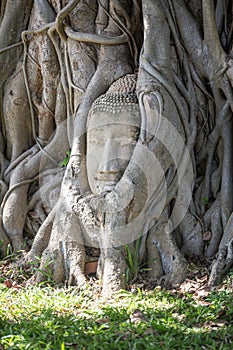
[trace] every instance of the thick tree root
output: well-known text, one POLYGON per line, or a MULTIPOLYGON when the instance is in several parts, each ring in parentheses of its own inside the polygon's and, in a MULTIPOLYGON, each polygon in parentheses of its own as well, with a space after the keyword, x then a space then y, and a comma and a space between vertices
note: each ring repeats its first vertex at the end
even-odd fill
POLYGON ((85 268, 85 250, 84 246, 76 242, 64 242, 66 243, 62 243, 61 242, 64 259, 65 270, 65 274, 66 282, 67 280, 69 286, 73 286, 71 285, 77 286, 80 288, 85 288, 87 284, 87 282, 86 278, 84 274, 85 268))
POLYGON ((56 210, 56 206, 55 206, 41 226, 37 233, 30 251, 27 255, 26 254, 25 261, 31 262, 30 263, 38 261, 39 260, 43 252, 47 247, 49 243, 51 232, 56 210))
POLYGON ((233 264, 233 215, 232 213, 229 219, 221 241, 219 245, 219 251, 217 257, 212 266, 210 275, 209 280, 209 285, 212 286, 216 285, 220 282, 222 277, 227 273, 233 264))
POLYGON ((9 190, 14 189, 9 195, 4 203, 3 214, 2 216, 3 220, 3 228, 10 239, 14 250, 16 251, 22 249, 23 245, 23 231, 28 210, 28 195, 29 197, 28 189, 32 179, 36 178, 37 182, 39 177, 43 175, 43 172, 39 173, 42 170, 54 168, 54 164, 49 161, 49 164, 46 156, 46 165, 45 162, 45 157, 44 152, 45 152, 56 158, 58 163, 63 158, 69 147, 64 123, 60 123, 57 127, 54 137, 48 145, 42 150, 36 153, 32 152, 29 156, 21 161, 13 171, 10 178, 10 183, 9 190), (23 186, 20 185, 21 182, 23 186))
POLYGON ((204 245, 202 234, 203 236, 203 234, 201 225, 191 212, 187 212, 187 213, 181 223, 180 226, 182 234, 182 247, 181 249, 184 254, 188 256, 199 256, 199 257, 203 255, 204 245))
POLYGON ((186 277, 187 271, 186 267, 187 263, 184 257, 178 248, 171 233, 168 233, 166 229, 167 227, 167 223, 166 212, 165 217, 161 218, 157 224, 150 230, 149 239, 147 245, 148 256, 150 256, 150 263, 149 267, 151 270, 150 275, 157 279, 160 275, 162 269, 164 274, 160 279, 158 283, 166 287, 174 287, 182 283, 186 277), (159 254, 161 262, 158 263, 157 259, 159 254), (156 252, 155 246, 158 250, 156 252))
POLYGON ((87 284, 86 278, 84 274, 85 262, 85 251, 83 246, 76 242, 59 242, 58 244, 49 245, 43 252, 41 261, 40 266, 36 274, 36 282, 39 283, 51 280, 55 282, 56 284, 65 283, 70 286, 74 285, 80 288, 85 288, 87 284))
POLYGON ((2 257, 6 256, 6 254, 7 248, 10 243, 9 239, 5 233, 4 228, 3 230, 2 226, 0 222, 0 257, 2 257))
POLYGON ((209 283, 208 281, 209 286, 214 286, 220 283, 221 279, 229 270, 233 264, 233 237, 219 252, 216 261, 213 263, 210 276, 209 279, 209 283))
POLYGON ((101 252, 103 259, 103 270, 102 291, 102 295, 107 296, 119 290, 126 288, 126 263, 124 254, 123 247, 116 248, 112 248, 102 249, 101 252))

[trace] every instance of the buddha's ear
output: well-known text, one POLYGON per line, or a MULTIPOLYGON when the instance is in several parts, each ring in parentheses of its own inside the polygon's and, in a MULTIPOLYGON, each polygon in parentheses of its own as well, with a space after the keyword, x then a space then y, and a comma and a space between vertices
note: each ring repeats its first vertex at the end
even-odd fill
POLYGON ((141 126, 141 132, 140 136, 143 142, 149 143, 156 135, 160 126, 161 122, 163 107, 163 100, 161 94, 157 91, 153 92, 141 93, 139 96, 139 103, 142 121, 141 126))

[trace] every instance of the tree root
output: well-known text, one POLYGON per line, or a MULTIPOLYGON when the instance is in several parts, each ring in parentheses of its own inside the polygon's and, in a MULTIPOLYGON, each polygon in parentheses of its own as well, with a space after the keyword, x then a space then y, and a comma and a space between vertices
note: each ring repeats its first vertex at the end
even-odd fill
POLYGON ((25 261, 32 262, 36 262, 41 256, 43 252, 46 248, 48 246, 52 229, 53 222, 55 217, 56 210, 56 206, 55 206, 41 226, 37 233, 30 251, 25 257, 25 261))
POLYGON ((0 256, 2 257, 6 256, 7 248, 10 243, 9 239, 6 234, 3 228, 1 222, 0 224, 0 256))
MULTIPOLYGON (((9 196, 4 201, 3 216, 3 226, 6 233, 11 241, 14 250, 22 249, 23 241, 23 230, 28 210, 28 188, 33 179, 43 175, 43 173, 40 174, 41 166, 43 166, 42 170, 49 168, 51 168, 51 162, 44 164, 44 158, 43 160, 44 152, 40 151, 34 155, 33 153, 19 164, 12 173, 10 179, 9 196), (15 185, 15 189, 12 193, 10 188, 14 188, 15 185)), ((45 148, 46 151, 55 156, 58 160, 62 158, 67 151, 68 145, 66 131, 63 124, 59 124, 53 139, 51 141, 45 148)))
POLYGON ((204 220, 206 229, 211 231, 211 237, 207 248, 206 253, 207 258, 212 257, 213 257, 217 250, 222 237, 222 233, 223 229, 222 230, 221 215, 221 204, 220 195, 219 193, 215 201, 208 210, 204 216, 204 220))
POLYGON ((167 213, 165 212, 165 216, 161 217, 157 224, 150 230, 149 241, 148 239, 147 249, 149 256, 154 255, 154 259, 150 266, 151 271, 150 274, 155 276, 152 276, 158 278, 163 269, 164 276, 162 276, 159 282, 168 286, 176 286, 181 284, 184 280, 186 276, 187 271, 186 267, 187 263, 184 257, 178 248, 171 233, 167 233, 167 213), (156 245, 161 261, 159 264, 163 265, 161 270, 161 266, 158 267, 157 256, 157 252, 154 254, 155 248, 156 245), (152 271, 155 269, 155 272, 152 271))
POLYGON ((183 253, 187 256, 197 256, 201 257, 203 254, 204 249, 203 234, 203 229, 201 224, 197 219, 191 212, 187 212, 187 213, 181 223, 180 226, 182 237, 182 247, 181 249, 183 253))
POLYGON ((57 284, 62 283, 67 283, 69 286, 74 285, 80 288, 86 288, 87 282, 84 272, 85 268, 85 250, 83 245, 73 241, 67 242, 61 241, 57 244, 50 244, 43 252, 42 257, 40 262, 40 266, 36 274, 36 282, 39 283, 46 281, 50 278, 57 284))
POLYGON ((231 214, 224 232, 223 236, 219 245, 219 249, 216 260, 214 262, 212 266, 210 275, 209 280, 209 285, 213 286, 218 284, 223 276, 227 273, 233 264, 233 214, 231 214))
POLYGON ((126 262, 124 254, 124 247, 119 247, 117 248, 111 248, 101 249, 101 253, 103 261, 102 262, 103 266, 102 295, 107 296, 119 290, 126 288, 126 262))
POLYGON ((226 245, 221 248, 219 252, 216 260, 213 264, 211 269, 211 273, 209 279, 209 283, 208 281, 209 286, 214 286, 220 283, 221 279, 229 270, 233 264, 233 237, 226 245))

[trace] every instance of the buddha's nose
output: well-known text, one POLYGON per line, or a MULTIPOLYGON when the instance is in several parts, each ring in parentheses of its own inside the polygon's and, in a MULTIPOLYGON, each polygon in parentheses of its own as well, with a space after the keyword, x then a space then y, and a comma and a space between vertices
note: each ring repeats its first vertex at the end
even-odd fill
POLYGON ((99 173, 102 174, 108 173, 109 174, 117 174, 119 171, 119 162, 118 158, 119 142, 116 141, 118 140, 110 139, 105 143, 103 154, 102 162, 99 168, 99 173))

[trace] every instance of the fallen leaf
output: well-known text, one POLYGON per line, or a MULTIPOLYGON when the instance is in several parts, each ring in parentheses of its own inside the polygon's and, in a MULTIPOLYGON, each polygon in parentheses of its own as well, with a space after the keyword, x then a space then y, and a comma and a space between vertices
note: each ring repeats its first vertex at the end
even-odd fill
POLYGON ((104 324, 109 322, 109 318, 102 318, 104 319, 99 319, 95 321, 99 324, 104 324))
POLYGON ((151 327, 149 328, 148 329, 144 331, 144 335, 159 335, 159 333, 151 327))
POLYGON ((198 287, 198 283, 195 281, 186 279, 181 285, 180 287, 180 291, 184 293, 190 292, 188 293, 194 293, 198 287))
POLYGON ((12 288, 18 289, 22 289, 20 288, 22 287, 15 282, 12 283, 12 288))
POLYGON ((172 317, 176 318, 179 322, 183 321, 186 317, 184 314, 174 313, 172 313, 172 317))
POLYGON ((78 344, 76 343, 65 343, 65 346, 70 347, 71 347, 75 350, 78 350, 78 344))
POLYGON ((147 318, 145 316, 140 310, 136 309, 132 314, 131 316, 130 314, 130 319, 132 323, 147 322, 148 322, 147 318))
POLYGON ((203 283, 207 281, 208 279, 208 275, 207 274, 205 275, 204 276, 200 278, 196 277, 196 281, 200 283, 203 283))
POLYGON ((199 300, 204 298, 208 296, 209 292, 204 289, 200 289, 202 290, 197 290, 194 295, 195 300, 196 299, 200 299, 199 300))
POLYGON ((218 318, 222 318, 221 317, 226 315, 226 310, 225 309, 221 309, 218 313, 218 318))
POLYGON ((12 281, 10 279, 6 279, 4 282, 4 284, 5 284, 7 288, 11 288, 12 286, 12 281))
POLYGON ((126 332, 117 333, 116 335, 121 339, 123 340, 127 340, 128 338, 131 334, 131 332, 130 331, 126 331, 126 332))
POLYGON ((85 275, 90 275, 88 274, 96 273, 97 269, 98 261, 94 261, 92 262, 87 262, 85 265, 85 275))
POLYGON ((217 328, 225 326, 228 322, 223 320, 222 320, 221 321, 215 322, 211 321, 207 321, 204 325, 205 327, 210 328, 214 330, 219 329, 217 328))

